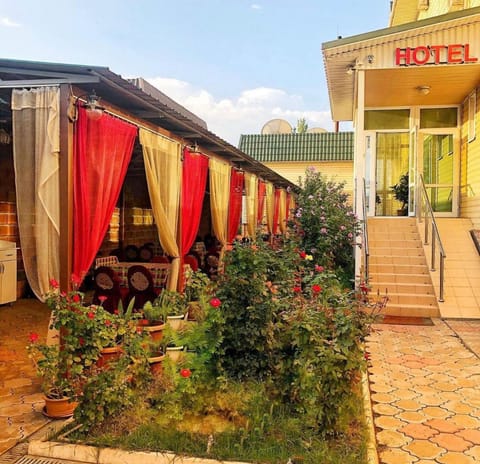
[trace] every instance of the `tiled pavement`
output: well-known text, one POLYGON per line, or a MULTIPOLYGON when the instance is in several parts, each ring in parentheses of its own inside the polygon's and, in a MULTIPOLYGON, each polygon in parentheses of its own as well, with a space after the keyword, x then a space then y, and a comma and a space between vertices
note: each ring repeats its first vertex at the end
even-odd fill
MULTIPOLYGON (((367 344, 370 355, 369 378, 379 460, 383 464, 463 464, 480 463, 480 321, 456 320, 444 321, 437 319, 434 326, 411 326, 377 325, 367 344)), ((13 306, 0 306, 0 454, 48 422, 41 413, 43 407, 38 380, 24 350, 29 332, 35 330, 42 336, 46 335, 49 315, 48 308, 34 300, 22 300, 13 306)))
POLYGON ((40 391, 40 383, 35 374, 35 370, 27 356, 26 348, 29 332, 36 331, 42 337, 46 337, 50 313, 47 307, 34 299, 24 299, 11 306, 7 305, 0 306, 0 454, 48 422, 41 412, 44 405, 40 391))
POLYGON ((438 318, 433 326, 413 326, 377 325, 367 344, 371 359, 368 371, 379 461, 383 464, 467 464, 480 463, 480 321, 443 321, 438 318))

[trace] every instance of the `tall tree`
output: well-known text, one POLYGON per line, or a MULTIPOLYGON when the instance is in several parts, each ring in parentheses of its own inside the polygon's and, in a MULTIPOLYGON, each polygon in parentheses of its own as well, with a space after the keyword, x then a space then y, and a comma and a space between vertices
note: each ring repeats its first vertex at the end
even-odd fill
POLYGON ((308 129, 308 123, 307 123, 305 118, 301 118, 297 120, 296 134, 297 133, 306 133, 308 129))

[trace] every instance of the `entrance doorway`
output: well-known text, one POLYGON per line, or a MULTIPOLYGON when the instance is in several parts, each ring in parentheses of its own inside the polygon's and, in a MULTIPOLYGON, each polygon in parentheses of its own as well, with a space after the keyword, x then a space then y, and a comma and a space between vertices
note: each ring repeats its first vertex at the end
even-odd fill
POLYGON ((419 137, 419 147, 421 151, 419 158, 423 161, 420 166, 428 196, 433 210, 439 216, 455 216, 458 209, 458 182, 455 180, 458 178, 457 155, 458 151, 456 148, 455 138, 453 133, 446 133, 420 132, 419 137))
POLYGON ((422 187, 416 182, 418 173, 422 174, 429 199, 435 214, 439 216, 449 216, 453 217, 458 214, 459 176, 459 165, 458 160, 459 150, 456 130, 442 129, 431 129, 418 131, 372 132, 366 133, 366 174, 368 209, 369 215, 382 216, 415 215, 417 205, 415 204, 416 190, 422 187), (405 194, 403 198, 397 199, 391 187, 400 183, 406 183, 405 194))
POLYGON ((402 210, 402 206, 408 205, 408 179, 406 186, 406 202, 395 199, 394 192, 392 187, 405 179, 409 172, 409 132, 378 132, 376 135, 376 148, 375 177, 376 181, 375 212, 375 216, 387 216, 406 215, 407 210, 404 208, 400 214, 398 211, 402 210))

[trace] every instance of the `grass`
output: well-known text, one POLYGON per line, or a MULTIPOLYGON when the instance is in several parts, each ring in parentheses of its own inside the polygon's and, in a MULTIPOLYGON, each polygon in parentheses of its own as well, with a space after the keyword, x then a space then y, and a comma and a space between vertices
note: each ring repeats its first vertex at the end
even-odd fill
POLYGON ((256 463, 286 464, 290 458, 293 463, 310 464, 366 464, 366 434, 363 419, 362 401, 353 394, 349 405, 342 412, 339 421, 340 432, 333 436, 325 436, 321 431, 306 427, 301 416, 284 406, 271 404, 267 399, 260 384, 248 385, 231 384, 222 391, 200 393, 193 403, 186 403, 181 399, 183 412, 171 402, 178 400, 178 394, 170 398, 168 393, 160 395, 154 390, 133 408, 95 428, 87 436, 75 434, 71 437, 93 445, 143 451, 168 451, 178 454, 224 460, 232 460, 256 463))

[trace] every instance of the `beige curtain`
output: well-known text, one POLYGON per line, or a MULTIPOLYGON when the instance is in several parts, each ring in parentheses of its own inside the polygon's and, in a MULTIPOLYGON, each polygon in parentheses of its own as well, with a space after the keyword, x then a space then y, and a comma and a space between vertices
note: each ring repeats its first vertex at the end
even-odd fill
POLYGON ((267 182, 266 185, 266 215, 268 232, 273 234, 274 207, 275 201, 275 190, 274 186, 271 182, 267 182))
POLYGON ((17 213, 23 261, 27 278, 32 290, 39 299, 44 301, 44 297, 49 288, 49 282, 51 278, 59 280, 59 147, 60 143, 59 108, 59 87, 43 87, 29 90, 23 89, 14 89, 12 93, 13 149, 16 189, 17 213))
POLYGON ((279 205, 279 228, 281 233, 285 234, 287 230, 286 213, 286 190, 282 188, 281 190, 280 188, 279 205))
POLYGON ((256 236, 257 221, 258 203, 258 179, 256 175, 246 172, 245 175, 246 204, 246 211, 247 233, 249 237, 255 238, 256 236))
POLYGON ((218 160, 214 158, 210 158, 209 162, 210 184, 210 202, 213 230, 216 237, 222 245, 221 259, 227 242, 228 211, 230 188, 230 184, 231 166, 224 162, 218 160))
POLYGON ((163 249, 169 256, 173 257, 169 279, 167 286, 169 290, 176 290, 180 266, 180 255, 177 239, 181 184, 181 147, 179 143, 173 142, 159 135, 140 129, 139 134, 140 142, 142 146, 147 182, 152 209, 159 236, 159 240, 163 249))

